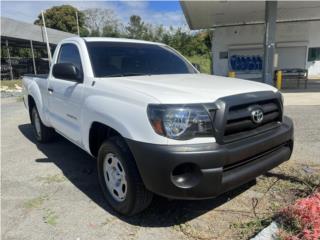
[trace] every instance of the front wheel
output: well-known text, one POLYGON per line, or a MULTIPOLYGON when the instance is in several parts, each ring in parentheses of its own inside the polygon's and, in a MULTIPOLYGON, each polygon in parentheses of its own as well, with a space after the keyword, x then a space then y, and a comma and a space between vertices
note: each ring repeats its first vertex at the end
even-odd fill
POLYGON ((37 141, 43 143, 51 141, 54 137, 55 133, 54 129, 46 126, 42 123, 40 116, 36 107, 34 106, 31 111, 31 123, 33 127, 34 134, 37 141))
POLYGON ((99 181, 104 195, 107 201, 111 206, 115 210, 121 214, 129 216, 139 213, 148 207, 152 200, 153 194, 146 189, 143 183, 139 173, 132 155, 125 142, 121 137, 112 137, 104 142, 99 149, 98 158, 98 171, 99 181))

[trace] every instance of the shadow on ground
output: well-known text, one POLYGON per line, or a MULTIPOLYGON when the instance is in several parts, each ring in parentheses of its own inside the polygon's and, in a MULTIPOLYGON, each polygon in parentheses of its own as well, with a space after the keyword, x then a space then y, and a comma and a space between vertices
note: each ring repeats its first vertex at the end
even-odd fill
POLYGON ((98 181, 96 167, 96 161, 85 152, 73 144, 63 138, 58 136, 55 142, 47 144, 37 144, 33 135, 31 124, 24 124, 19 126, 19 129, 24 136, 32 142, 36 144, 38 149, 47 157, 40 159, 34 159, 38 164, 54 163, 60 169, 68 180, 76 187, 85 194, 93 201, 109 213, 130 224, 135 225, 153 227, 165 227, 183 223, 195 218, 221 205, 235 197, 255 184, 255 180, 235 190, 222 195, 214 199, 193 201, 170 200, 160 197, 155 197, 150 207, 142 213, 133 217, 126 217, 120 216, 111 209, 104 200, 98 181))

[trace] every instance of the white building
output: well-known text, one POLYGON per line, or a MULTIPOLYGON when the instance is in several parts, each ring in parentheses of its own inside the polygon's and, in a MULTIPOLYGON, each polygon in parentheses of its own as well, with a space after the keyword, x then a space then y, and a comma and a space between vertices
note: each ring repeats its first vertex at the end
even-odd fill
POLYGON ((320 78, 320 1, 278 1, 274 2, 256 1, 195 1, 180 1, 185 17, 191 30, 208 29, 213 29, 212 47, 213 59, 213 74, 226 76, 229 71, 235 71, 237 76, 249 79, 260 79, 271 84, 271 79, 275 69, 291 69, 296 68, 303 69, 307 69, 310 77, 315 77, 320 78))
MULTIPOLYGON (((226 76, 229 71, 235 71, 237 76, 248 79, 255 78, 261 78, 263 55, 263 47, 264 25, 261 24, 257 25, 251 25, 215 28, 214 32, 213 41, 213 68, 214 74, 219 75, 226 76)), ((295 68, 304 69, 308 69, 309 77, 316 77, 320 78, 320 21, 303 21, 305 22, 278 23, 276 27, 276 43, 274 64, 276 69, 290 69, 295 68)))

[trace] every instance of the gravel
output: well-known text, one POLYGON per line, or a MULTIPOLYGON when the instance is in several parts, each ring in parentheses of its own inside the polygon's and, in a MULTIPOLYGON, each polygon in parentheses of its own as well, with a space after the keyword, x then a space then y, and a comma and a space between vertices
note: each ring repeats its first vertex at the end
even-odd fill
POLYGON ((1 98, 6 98, 15 97, 19 97, 23 96, 23 92, 21 91, 1 91, 1 98))

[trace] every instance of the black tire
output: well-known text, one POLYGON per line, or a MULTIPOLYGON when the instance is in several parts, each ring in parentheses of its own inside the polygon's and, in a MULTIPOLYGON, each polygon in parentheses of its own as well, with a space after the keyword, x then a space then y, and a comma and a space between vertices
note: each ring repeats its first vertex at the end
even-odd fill
POLYGON ((34 135, 37 141, 41 143, 46 143, 52 141, 55 135, 55 132, 53 128, 48 127, 43 124, 37 109, 34 105, 31 111, 31 122, 33 129, 34 135), (37 117, 39 118, 40 131, 37 131, 35 122, 37 117))
POLYGON ((147 208, 150 204, 153 198, 153 194, 145 188, 139 173, 133 157, 128 147, 122 138, 118 136, 112 137, 104 142, 99 149, 97 165, 98 165, 98 175, 101 188, 104 195, 107 201, 114 210, 122 215, 129 216, 134 215, 142 211, 147 208), (104 175, 104 171, 103 166, 104 160, 108 153, 111 153, 115 155, 121 163, 124 169, 126 182, 127 182, 127 187, 125 199, 122 201, 118 201, 113 197, 108 188, 106 182, 104 175))

